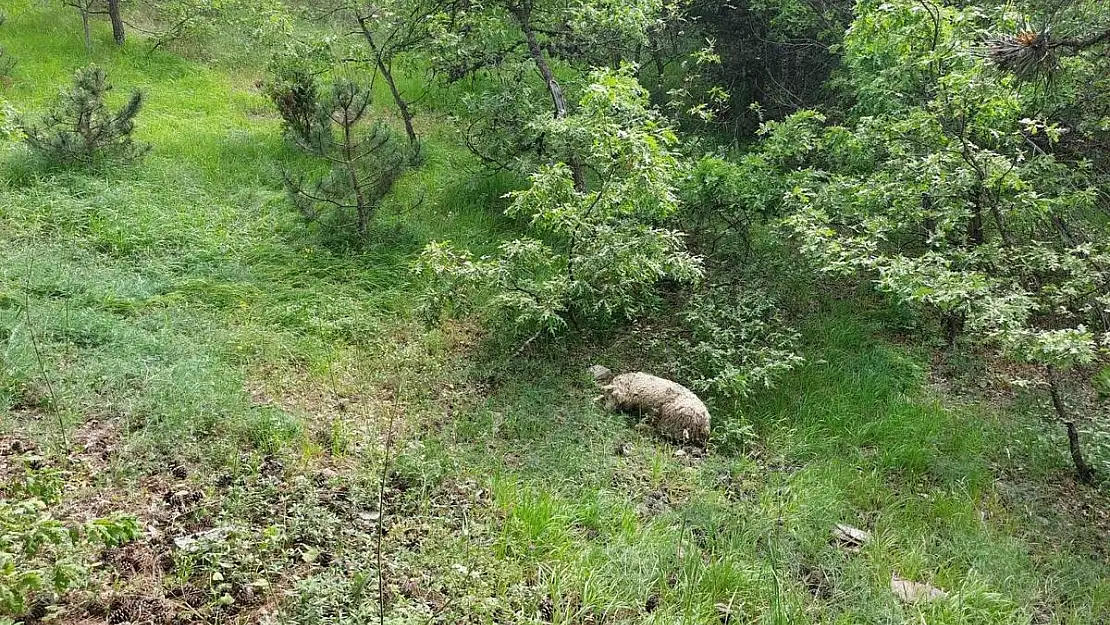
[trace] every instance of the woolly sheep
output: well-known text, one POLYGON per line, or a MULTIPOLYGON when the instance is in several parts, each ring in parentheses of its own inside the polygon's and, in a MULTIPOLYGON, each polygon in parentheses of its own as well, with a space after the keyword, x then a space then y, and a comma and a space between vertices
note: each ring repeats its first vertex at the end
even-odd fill
POLYGON ((663 436, 677 442, 705 445, 708 440, 711 420, 707 407, 693 392, 678 383, 641 372, 616 375, 602 389, 605 407, 610 410, 617 410, 646 416, 650 425, 663 436))

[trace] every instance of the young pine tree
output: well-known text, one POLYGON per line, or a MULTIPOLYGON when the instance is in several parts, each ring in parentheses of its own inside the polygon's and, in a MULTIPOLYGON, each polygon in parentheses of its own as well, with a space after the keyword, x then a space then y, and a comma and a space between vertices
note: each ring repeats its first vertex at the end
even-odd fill
POLYGON ((413 159, 415 148, 407 147, 387 124, 367 118, 372 97, 368 90, 351 81, 337 80, 323 94, 310 73, 291 70, 270 88, 270 95, 283 119, 287 137, 301 149, 330 163, 330 172, 318 178, 286 172, 285 181, 291 200, 309 220, 316 220, 328 213, 338 213, 342 220, 351 218, 360 237, 365 235, 383 198, 413 159))
POLYGON ((143 104, 143 94, 134 90, 127 103, 119 110, 113 111, 106 105, 105 98, 112 88, 103 69, 91 64, 75 74, 71 88, 60 95, 58 101, 39 123, 22 123, 26 142, 32 150, 50 164, 66 166, 129 162, 138 159, 148 151, 149 145, 135 142, 131 137, 135 127, 134 121, 143 104))

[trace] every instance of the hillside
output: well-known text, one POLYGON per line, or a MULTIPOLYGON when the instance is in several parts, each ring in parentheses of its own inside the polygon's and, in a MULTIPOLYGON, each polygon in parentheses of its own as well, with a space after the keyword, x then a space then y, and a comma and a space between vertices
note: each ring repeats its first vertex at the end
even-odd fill
MULTIPOLYGON (((146 93, 135 136, 153 150, 138 164, 95 172, 38 167, 20 142, 0 140, 0 515, 28 497, 44 502, 40 512, 75 528, 97 516, 128 539, 62 543, 37 556, 0 553, 0 622, 130 623, 1101 623, 1110 619, 1110 517, 1105 488, 1081 486, 1073 479, 1062 430, 1043 427, 1046 404, 1013 390, 988 354, 950 355, 900 325, 901 306, 847 281, 803 280, 792 314, 804 363, 741 402, 712 401, 714 430, 734 437, 704 450, 665 441, 629 418, 603 410, 586 368, 597 361, 620 371, 651 366, 655 361, 631 329, 649 333, 658 319, 565 340, 507 341, 471 318, 427 325, 413 263, 427 243, 442 239, 488 251, 521 227, 501 213, 521 181, 508 172, 492 175, 456 140, 459 122, 433 89, 419 116, 423 162, 400 179, 364 241, 356 242, 304 221, 287 199, 281 172, 309 160, 283 138, 281 119, 264 92, 265 59, 254 65, 188 58, 173 48, 155 50, 139 35, 116 49, 106 23, 95 23, 93 51, 85 53, 74 11, 29 1, 8 9, 0 43, 18 63, 0 97, 22 115, 37 116, 78 69, 93 61, 108 72, 117 106, 134 86, 146 93), (57 595, 45 583, 18 612, 4 612, 20 574, 64 560, 75 583, 57 595), (949 599, 906 604, 891 591, 892 576, 944 589, 949 599), (838 523, 870 532, 861 549, 833 538, 838 523)), ((378 83, 373 115, 395 120, 384 85, 378 83)), ((0 528, 1 547, 29 528, 13 522, 0 528)))

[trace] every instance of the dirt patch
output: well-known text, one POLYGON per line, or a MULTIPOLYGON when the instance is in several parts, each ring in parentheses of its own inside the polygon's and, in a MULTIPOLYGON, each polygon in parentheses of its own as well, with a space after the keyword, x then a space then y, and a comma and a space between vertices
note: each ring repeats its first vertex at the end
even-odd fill
POLYGON ((107 469, 112 458, 120 448, 122 439, 122 428, 119 420, 100 420, 94 419, 86 422, 73 432, 70 438, 71 446, 74 450, 70 455, 71 461, 82 463, 90 474, 97 474, 107 469))
POLYGON ((1030 541, 1035 543, 1061 545, 1079 545, 1070 549, 1078 553, 1088 552, 1110 564, 1110 497, 1103 491, 1077 483, 1072 477, 1063 475, 1044 481, 1028 481, 1016 475, 1008 475, 997 483, 1003 504, 1022 518, 1030 541))

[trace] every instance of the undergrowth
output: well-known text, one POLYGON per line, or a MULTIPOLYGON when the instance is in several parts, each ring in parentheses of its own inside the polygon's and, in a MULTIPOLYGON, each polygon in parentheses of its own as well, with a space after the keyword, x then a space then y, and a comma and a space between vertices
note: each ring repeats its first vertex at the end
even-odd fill
POLYGON ((462 323, 427 329, 416 315, 410 261, 428 240, 448 239, 475 250, 490 250, 514 228, 500 215, 512 177, 487 177, 451 140, 453 129, 435 110, 424 111, 424 164, 404 176, 363 244, 301 221, 283 195, 281 169, 303 157, 287 145, 250 67, 227 73, 131 42, 117 51, 100 28, 91 59, 84 52, 75 15, 27 4, 9 12, 3 47, 18 63, 2 98, 24 114, 40 110, 76 68, 92 60, 104 67, 121 91, 141 86, 148 97, 135 137, 154 146, 145 161, 124 171, 96 174, 49 172, 32 167, 18 142, 3 143, 0 196, 0 469, 6 480, 30 458, 66 479, 56 518, 132 513, 143 532, 135 544, 104 546, 101 566, 83 587, 35 595, 78 616, 108 620, 156 616, 211 622, 347 623, 376 621, 382 602, 392 623, 1099 623, 1110 617, 1104 500, 1069 483, 1066 460, 1035 441, 1040 431, 1027 415, 976 402, 953 401, 928 384, 928 350, 880 333, 872 305, 855 297, 807 307, 798 321, 804 364, 743 402, 714 406, 714 428, 732 435, 706 456, 665 443, 598 407, 584 367, 592 362, 653 364, 641 341, 611 336, 525 349, 510 366, 495 368, 481 357, 482 333, 462 323), (905 606, 890 593, 891 575, 931 583, 951 593, 949 602, 905 606), (856 554, 829 543, 837 522, 869 529, 874 539, 856 554))

